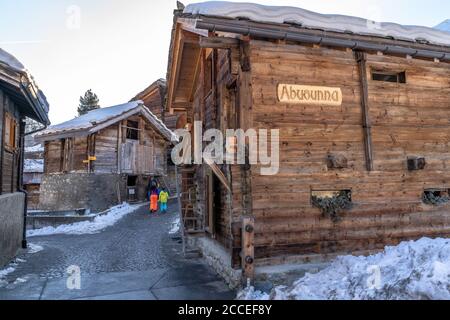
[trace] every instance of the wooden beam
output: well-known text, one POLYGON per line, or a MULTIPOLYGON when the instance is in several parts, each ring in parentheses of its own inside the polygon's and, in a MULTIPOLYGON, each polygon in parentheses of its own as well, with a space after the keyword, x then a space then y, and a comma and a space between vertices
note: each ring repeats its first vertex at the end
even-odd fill
POLYGON ((242 272, 244 285, 248 283, 248 281, 253 282, 255 275, 255 253, 254 240, 255 222, 254 218, 249 216, 245 216, 242 220, 242 272))
POLYGON ((363 120, 364 137, 365 149, 366 167, 368 171, 373 171, 373 151, 371 129, 371 124, 369 112, 369 104, 368 91, 367 74, 366 53, 358 51, 355 51, 355 57, 358 64, 360 77, 361 97, 361 104, 363 120))
POLYGON ((238 48, 239 46, 239 40, 234 38, 220 37, 201 37, 199 43, 200 47, 203 48, 223 49, 227 49, 238 48))

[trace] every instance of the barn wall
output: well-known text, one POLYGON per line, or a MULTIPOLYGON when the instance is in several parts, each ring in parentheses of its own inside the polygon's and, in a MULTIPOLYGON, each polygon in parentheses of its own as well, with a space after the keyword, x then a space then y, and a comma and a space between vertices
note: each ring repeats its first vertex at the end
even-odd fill
POLYGON ((97 159, 94 164, 95 172, 102 173, 118 173, 118 168, 117 164, 118 162, 118 153, 117 155, 118 146, 119 124, 116 124, 98 132, 95 136, 95 154, 97 159))
MULTIPOLYGON (((18 151, 8 150, 4 147, 3 141, 0 145, 3 149, 0 154, 1 175, 1 191, 4 193, 12 193, 18 190, 17 181, 18 181, 19 157, 18 151)), ((16 106, 9 96, 0 90, 0 135, 2 140, 3 138, 4 122, 6 111, 15 118, 18 126, 20 122, 20 115, 16 106)), ((19 129, 17 126, 16 135, 16 143, 18 147, 19 135, 19 129)))
POLYGON ((263 258, 287 254, 321 254, 381 248, 387 244, 395 244, 402 240, 419 238, 423 236, 450 236, 449 205, 438 207, 424 205, 421 200, 424 188, 450 188, 450 174, 447 169, 450 159, 448 151, 450 134, 448 119, 450 115, 450 64, 374 55, 368 55, 369 114, 373 124, 372 128, 375 172, 367 172, 365 160, 359 75, 353 52, 251 41, 252 92, 253 108, 249 118, 253 128, 280 129, 280 173, 275 176, 260 176, 259 166, 252 166, 252 199, 253 213, 256 219, 256 257, 263 258), (340 87, 343 92, 343 103, 341 107, 305 105, 289 105, 278 102, 276 91, 278 83, 340 87), (341 190, 352 189, 353 209, 342 214, 342 220, 336 224, 311 205, 311 190, 341 190), (372 68, 407 71, 407 84, 372 82, 369 72, 372 68), (410 155, 425 156, 427 163, 425 170, 408 172, 405 159, 410 155), (328 154, 344 156, 349 161, 346 169, 328 169, 326 159, 328 154))

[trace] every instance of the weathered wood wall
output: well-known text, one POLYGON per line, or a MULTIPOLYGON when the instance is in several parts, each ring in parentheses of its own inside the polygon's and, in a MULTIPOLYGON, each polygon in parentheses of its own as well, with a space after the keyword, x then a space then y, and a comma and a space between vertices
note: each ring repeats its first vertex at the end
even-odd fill
POLYGON ((254 128, 280 129, 280 173, 275 176, 260 176, 258 166, 252 166, 252 211, 256 219, 256 257, 263 258, 289 254, 321 254, 383 248, 387 244, 394 244, 404 239, 412 239, 424 236, 450 236, 450 223, 449 206, 435 207, 422 204, 422 195, 425 188, 450 188, 450 174, 447 169, 450 159, 449 147, 450 129, 448 120, 450 115, 450 64, 368 54, 367 67, 369 99, 368 105, 372 128, 374 172, 367 172, 365 160, 360 81, 358 67, 353 52, 258 41, 251 41, 251 83, 253 104, 249 119, 254 128), (289 105, 278 102, 276 88, 279 83, 340 87, 343 92, 343 104, 339 107, 304 105, 289 105), (341 222, 334 223, 311 204, 311 190, 352 190, 353 209, 343 214, 341 222), (407 84, 371 81, 370 70, 406 71, 407 84), (342 155, 348 159, 348 169, 328 170, 326 159, 328 154, 342 155), (406 166, 407 156, 425 156, 427 163, 425 170, 409 172, 406 166))

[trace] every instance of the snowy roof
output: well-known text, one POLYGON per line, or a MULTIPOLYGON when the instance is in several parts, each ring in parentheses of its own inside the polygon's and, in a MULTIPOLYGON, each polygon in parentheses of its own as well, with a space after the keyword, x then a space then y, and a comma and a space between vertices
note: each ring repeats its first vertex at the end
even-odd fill
POLYGON ((448 19, 446 20, 440 24, 435 27, 435 29, 437 29, 443 31, 450 32, 450 19, 448 19))
POLYGON ((48 118, 49 106, 47 99, 35 82, 33 77, 19 60, 17 60, 14 56, 0 48, 0 76, 2 73, 2 68, 10 72, 3 74, 2 80, 17 87, 18 91, 24 90, 28 92, 28 97, 36 104, 31 107, 36 108, 39 119, 47 124, 50 123, 48 118), (11 72, 15 74, 11 76, 11 72))
POLYGON ((189 5, 184 9, 184 14, 218 17, 236 19, 242 18, 257 22, 261 22, 281 24, 286 23, 300 25, 305 28, 344 33, 351 33, 363 35, 393 38, 393 39, 411 41, 426 41, 433 44, 439 45, 450 46, 450 34, 433 28, 421 26, 409 26, 386 22, 374 22, 366 19, 350 16, 329 14, 322 14, 295 7, 267 6, 251 3, 237 3, 221 1, 212 1, 210 2, 198 3, 189 5))
POLYGON ((78 132, 82 132, 86 134, 90 134, 101 130, 105 124, 111 125, 116 122, 121 121, 123 117, 128 117, 140 112, 147 116, 148 120, 159 130, 162 135, 171 140, 175 137, 174 133, 170 130, 144 105, 142 101, 139 100, 111 107, 97 109, 89 112, 86 114, 68 121, 50 127, 36 135, 36 139, 41 140, 51 140, 49 137, 60 134, 69 134, 78 132))
POLYGON ((24 159, 24 173, 43 173, 44 171, 44 159, 24 159))
POLYGON ((25 72, 26 70, 22 63, 21 63, 12 55, 0 48, 0 63, 6 64, 7 65, 17 71, 25 72))

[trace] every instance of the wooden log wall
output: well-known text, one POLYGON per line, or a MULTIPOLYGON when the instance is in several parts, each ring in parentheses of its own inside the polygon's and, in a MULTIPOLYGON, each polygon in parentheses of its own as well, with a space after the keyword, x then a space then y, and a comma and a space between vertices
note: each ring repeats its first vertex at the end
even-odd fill
POLYGON ((374 171, 369 172, 366 165, 360 79, 357 61, 353 52, 314 47, 257 41, 251 41, 251 83, 253 104, 250 113, 254 128, 280 129, 280 170, 277 176, 260 176, 258 166, 252 166, 252 203, 256 226, 255 245, 257 258, 297 254, 321 254, 383 248, 387 244, 395 244, 404 239, 415 239, 424 236, 450 236, 450 206, 435 207, 422 204, 422 195, 425 188, 450 188, 449 154, 450 122, 450 64, 419 60, 368 54, 366 63, 368 83, 368 110, 371 123, 374 171), (342 106, 299 105, 279 103, 276 87, 280 83, 318 86, 341 87, 343 95, 342 106), (353 209, 342 214, 342 220, 336 224, 311 205, 311 190, 352 190, 353 209), (406 83, 392 83, 371 80, 372 70, 396 72, 406 71, 406 83), (408 172, 406 164, 407 156, 424 156, 427 163, 425 170, 408 172), (344 156, 348 161, 348 167, 343 169, 328 169, 326 159, 329 154, 344 156))

